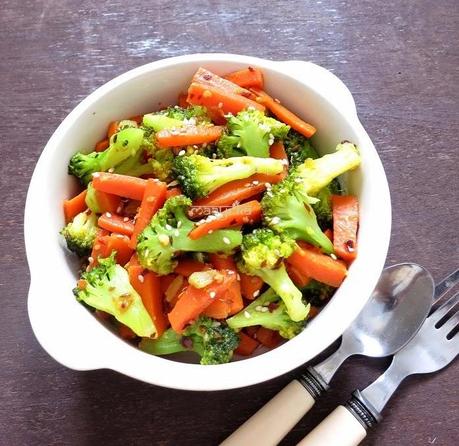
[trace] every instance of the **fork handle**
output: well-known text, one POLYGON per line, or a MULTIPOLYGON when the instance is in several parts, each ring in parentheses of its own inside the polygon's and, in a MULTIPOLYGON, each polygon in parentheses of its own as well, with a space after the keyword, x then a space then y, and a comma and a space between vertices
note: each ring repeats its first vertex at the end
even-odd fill
POLYGON ((347 408, 343 406, 338 406, 332 413, 296 445, 299 446, 356 446, 366 437, 366 430, 363 426, 347 408))
POLYGON ((304 385, 297 380, 294 380, 282 390, 241 426, 219 446, 232 446, 253 445, 274 446, 278 444, 282 439, 312 407, 315 402, 314 398, 304 385))

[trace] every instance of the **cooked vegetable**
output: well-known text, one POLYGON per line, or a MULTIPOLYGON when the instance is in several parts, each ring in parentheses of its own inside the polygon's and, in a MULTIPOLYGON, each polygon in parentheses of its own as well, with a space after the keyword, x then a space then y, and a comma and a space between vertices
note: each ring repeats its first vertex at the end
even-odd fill
POLYGON ((156 355, 164 355, 186 351, 192 351, 198 354, 201 358, 200 363, 203 365, 213 365, 226 363, 230 361, 234 350, 237 348, 239 341, 238 335, 232 330, 226 326, 207 317, 202 317, 187 328, 182 336, 171 329, 167 330, 159 339, 150 339, 146 338, 142 339, 139 345, 140 349, 148 353, 156 355))
POLYGON ((238 157, 227 159, 210 159, 200 155, 191 155, 189 156, 180 156, 175 159, 175 170, 177 177, 182 189, 186 195, 192 198, 196 198, 203 197, 214 191, 225 184, 231 181, 247 178, 258 173, 270 175, 276 175, 283 171, 283 165, 281 161, 270 158, 263 159, 252 157, 238 157))
POLYGON ((134 229, 134 223, 127 217, 122 217, 118 215, 107 212, 99 217, 98 222, 99 227, 108 231, 129 236, 132 236, 134 229))
POLYGON ((273 144, 275 139, 281 139, 285 138, 290 128, 289 126, 282 123, 273 118, 266 116, 261 110, 242 110, 235 116, 229 116, 227 124, 227 131, 220 139, 218 143, 218 153, 222 158, 226 158, 242 156, 248 156, 268 158, 270 156, 269 151, 269 147, 273 144))
POLYGON ((145 267, 162 275, 171 273, 177 265, 177 257, 182 252, 230 252, 241 244, 242 236, 240 231, 232 229, 216 231, 197 240, 193 240, 188 237, 188 233, 193 229, 194 224, 187 216, 187 210, 191 204, 191 200, 182 195, 167 200, 162 208, 155 215, 150 223, 138 237, 137 251, 140 263, 145 267))
POLYGON ((314 159, 318 158, 318 154, 310 142, 310 140, 304 136, 293 129, 291 129, 286 137, 283 142, 288 158, 291 169, 303 163, 306 159, 310 158, 314 159))
POLYGON ((87 207, 85 200, 86 200, 87 191, 85 190, 80 193, 74 197, 68 200, 63 200, 63 206, 65 221, 67 223, 71 221, 75 216, 84 211, 87 207))
POLYGON ((359 215, 357 198, 353 196, 345 196, 333 195, 331 198, 333 209, 333 242, 336 254, 341 258, 349 262, 355 259, 357 254, 357 234, 359 215))
POLYGON ((119 196, 139 201, 142 200, 147 182, 143 179, 117 174, 98 172, 93 175, 93 180, 92 182, 94 189, 119 196))
POLYGON ((291 256, 295 248, 295 244, 293 240, 281 235, 277 235, 272 231, 268 229, 257 229, 243 238, 241 259, 238 266, 241 271, 247 274, 259 276, 279 295, 286 305, 287 311, 291 319, 297 322, 305 319, 309 310, 303 303, 301 299, 302 295, 293 283, 288 275, 282 260, 291 256))
POLYGON ((264 223, 274 231, 285 235, 295 240, 301 240, 309 242, 316 246, 318 246, 325 252, 329 253, 333 252, 333 244, 323 232, 318 225, 315 213, 310 204, 311 198, 306 195, 303 191, 302 184, 297 182, 295 178, 289 177, 280 183, 272 187, 270 194, 266 194, 262 200, 263 215, 264 223))
POLYGON ((220 138, 223 131, 222 126, 211 126, 207 125, 195 126, 188 125, 177 128, 160 130, 156 135, 156 141, 160 147, 177 147, 210 143, 220 138))
POLYGON ((89 254, 97 234, 97 217, 94 213, 88 212, 82 212, 77 215, 61 230, 61 234, 64 236, 68 249, 81 257, 89 254))
POLYGON ((255 326, 262 326, 269 329, 277 331, 283 338, 290 339, 297 335, 304 327, 304 321, 294 322, 288 315, 285 304, 277 295, 274 291, 270 288, 255 300, 248 305, 244 310, 228 319, 227 323, 229 327, 235 330, 239 330, 246 327, 255 326))
POLYGON ((247 88, 254 88, 263 89, 263 75, 260 69, 251 67, 247 67, 249 68, 237 71, 227 74, 224 78, 242 87, 247 88))
POLYGON ((98 172, 104 172, 115 167, 128 158, 136 155, 142 144, 144 133, 141 129, 133 128, 127 128, 116 133, 112 139, 109 148, 102 152, 93 152, 88 154, 84 154, 80 152, 76 153, 70 160, 68 169, 69 173, 76 176, 86 186, 91 180, 93 173, 98 172))
POLYGON ((256 340, 244 333, 244 332, 240 331, 238 334, 239 338, 239 344, 234 353, 243 356, 250 356, 255 350, 257 348, 259 344, 256 340))
POLYGON ((126 270, 115 262, 114 255, 110 257, 98 260, 99 265, 95 268, 88 272, 83 273, 78 287, 74 289, 74 293, 77 299, 94 308, 103 311, 112 315, 119 321, 131 329, 139 336, 146 337, 150 337, 156 335, 156 328, 143 304, 140 296, 130 284, 128 274, 126 270))

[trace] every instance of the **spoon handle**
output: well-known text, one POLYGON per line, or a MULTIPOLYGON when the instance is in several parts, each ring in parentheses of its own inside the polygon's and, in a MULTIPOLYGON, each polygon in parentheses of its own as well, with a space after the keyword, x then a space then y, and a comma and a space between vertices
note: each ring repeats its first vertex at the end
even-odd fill
POLYGON ((222 442, 220 446, 230 446, 253 445, 257 444, 265 446, 276 446, 282 439, 313 406, 315 402, 314 398, 304 385, 297 380, 293 380, 231 435, 227 439, 222 442))
POLYGON ((366 437, 366 430, 358 420, 353 415, 348 409, 343 406, 338 406, 332 413, 296 445, 299 446, 356 446, 366 437))

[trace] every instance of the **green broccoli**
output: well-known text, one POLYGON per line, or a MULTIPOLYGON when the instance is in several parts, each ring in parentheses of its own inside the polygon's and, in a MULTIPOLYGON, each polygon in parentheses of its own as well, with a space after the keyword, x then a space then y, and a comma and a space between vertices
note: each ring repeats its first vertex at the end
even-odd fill
POLYGON ((235 116, 229 116, 227 124, 227 131, 222 136, 218 142, 217 146, 220 157, 225 158, 245 156, 249 156, 266 158, 269 157, 269 148, 275 139, 284 139, 289 131, 289 126, 273 118, 267 116, 262 112, 258 110, 243 110, 235 116))
POLYGON ((92 307, 110 314, 114 316, 118 321, 127 326, 135 333, 139 336, 144 337, 154 336, 156 333, 156 328, 149 314, 145 308, 139 295, 130 284, 127 271, 115 261, 115 252, 110 257, 103 259, 98 258, 98 266, 88 272, 83 273, 79 283, 79 287, 74 289, 74 293, 77 299, 92 307))
MULTIPOLYGON (((274 291, 270 288, 239 313, 227 319, 227 323, 230 328, 237 330, 247 327, 259 325, 272 330, 278 331, 281 336, 287 339, 291 339, 303 330, 304 326, 304 321, 296 322, 292 321, 287 312, 285 304, 277 295, 274 291)), ((307 307, 309 312, 309 304, 307 307)))
POLYGON ((143 125, 154 130, 156 132, 166 129, 178 128, 188 124, 189 125, 207 124, 211 122, 207 114, 207 111, 205 107, 197 106, 191 106, 187 108, 182 108, 177 106, 173 106, 156 113, 152 113, 144 115, 143 120, 143 125))
POLYGON ((316 159, 308 159, 302 164, 296 167, 291 174, 302 187, 304 193, 309 196, 314 196, 334 179, 343 173, 358 166, 361 160, 357 147, 352 143, 346 142, 338 145, 334 153, 328 154, 316 159))
POLYGON ((188 156, 179 156, 174 159, 174 171, 184 193, 191 198, 197 198, 206 196, 219 187, 231 181, 247 178, 253 174, 260 173, 271 175, 279 174, 283 169, 282 161, 270 158, 260 158, 244 156, 227 159, 210 159, 200 155, 195 154, 188 156))
POLYGON ((201 358, 200 363, 203 365, 211 365, 227 363, 232 359, 233 351, 237 348, 239 341, 238 336, 234 330, 219 322, 207 317, 200 317, 198 320, 184 330, 183 335, 178 334, 170 328, 164 332, 162 336, 156 339, 143 338, 139 344, 139 348, 148 353, 156 355, 164 355, 187 351, 192 351, 198 354, 201 358))
POLYGON ((242 236, 240 230, 230 229, 222 229, 195 240, 189 239, 188 234, 194 227, 194 222, 187 217, 187 210, 192 203, 190 199, 181 195, 167 200, 163 207, 155 215, 149 224, 138 237, 137 252, 141 265, 161 275, 169 274, 173 271, 177 263, 177 257, 182 252, 205 252, 209 253, 222 252, 228 253, 241 244, 242 236))
POLYGON ((94 213, 85 211, 75 216, 73 220, 64 227, 60 232, 65 238, 68 249, 75 253, 81 257, 88 255, 91 251, 97 232, 97 217, 94 213))
POLYGON ((312 305, 316 307, 321 307, 332 297, 336 290, 336 288, 314 280, 312 280, 302 289, 303 299, 312 305))
POLYGON ((285 235, 295 240, 303 240, 321 248, 325 253, 333 253, 333 244, 320 228, 317 222, 316 216, 310 204, 311 198, 304 193, 301 185, 294 178, 288 177, 272 187, 271 191, 264 196, 261 202, 263 213, 263 217, 264 223, 274 231, 285 235))
POLYGON ((135 128, 125 128, 114 135, 111 139, 110 145, 104 152, 94 152, 87 154, 79 152, 72 156, 69 163, 68 170, 69 174, 75 175, 86 186, 92 178, 92 174, 96 172, 104 172, 115 167, 128 158, 137 154, 141 147, 144 133, 141 129, 135 128))
POLYGON ((238 264, 239 270, 244 273, 261 277, 278 294, 285 304, 288 314, 293 321, 297 322, 305 319, 309 311, 302 301, 302 296, 301 291, 297 289, 288 275, 284 264, 282 260, 290 256, 293 252, 296 246, 295 242, 291 239, 282 235, 277 235, 270 229, 263 228, 254 230, 253 232, 243 237, 241 258, 238 264))
POLYGON ((314 159, 318 158, 318 154, 312 145, 309 139, 308 139, 296 131, 291 129, 287 135, 283 142, 285 150, 287 154, 289 162, 290 169, 291 169, 303 163, 308 158, 314 159))

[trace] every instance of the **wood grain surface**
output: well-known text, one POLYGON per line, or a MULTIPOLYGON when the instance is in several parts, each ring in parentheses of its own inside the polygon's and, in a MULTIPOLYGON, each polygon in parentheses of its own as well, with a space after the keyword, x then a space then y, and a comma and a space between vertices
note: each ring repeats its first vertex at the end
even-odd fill
MULTIPOLYGON (((193 393, 154 387, 106 370, 78 372, 64 368, 49 357, 35 340, 27 317, 26 300, 29 281, 22 233, 23 209, 29 178, 45 143, 67 113, 95 88, 128 69, 160 58, 198 52, 225 52, 247 54, 273 59, 311 60, 333 71, 347 83, 355 97, 361 121, 375 143, 386 170, 393 198, 393 232, 387 264, 410 260, 428 267, 438 281, 459 264, 458 237, 459 200, 458 161, 459 8, 457 0, 317 1, 144 1, 1 0, 0 5, 0 176, 2 212, 0 222, 0 446, 43 445, 117 445, 202 446, 216 445, 292 379, 293 373, 250 388, 214 393, 193 393)), ((365 439, 365 446, 393 446, 420 445, 453 446, 459 444, 459 362, 438 374, 408 379, 385 410, 385 420, 365 439)), ((281 444, 293 445, 356 387, 364 387, 384 369, 388 361, 357 358, 344 365, 333 382, 333 389, 281 444)))

